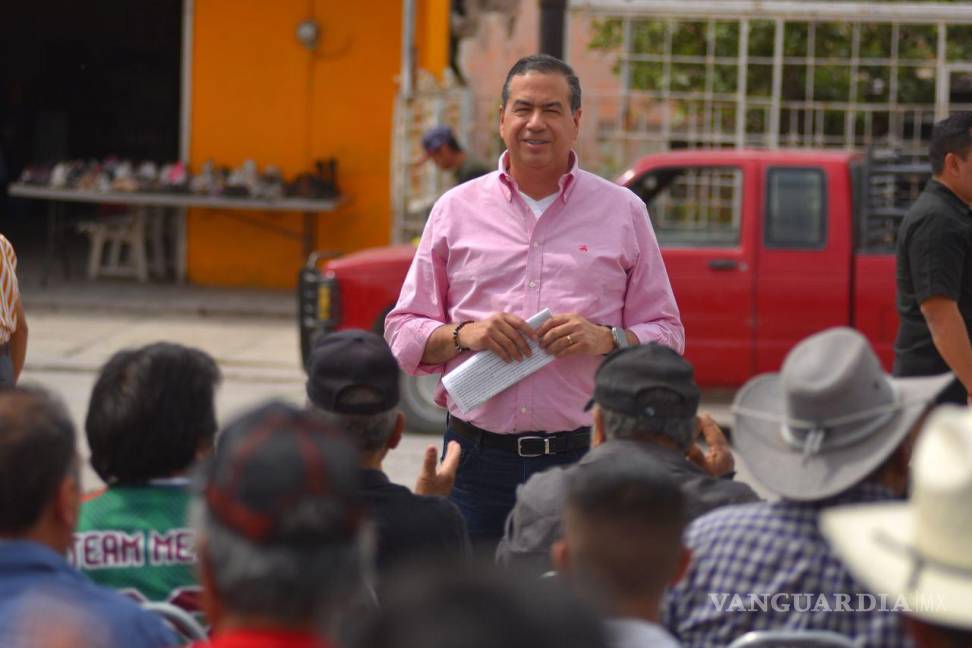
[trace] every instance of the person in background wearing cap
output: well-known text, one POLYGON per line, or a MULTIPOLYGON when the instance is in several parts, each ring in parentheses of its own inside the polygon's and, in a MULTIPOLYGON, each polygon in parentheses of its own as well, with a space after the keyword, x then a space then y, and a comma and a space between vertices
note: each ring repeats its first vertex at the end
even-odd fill
POLYGON ((65 560, 77 522, 81 488, 75 429, 63 405, 47 392, 36 388, 13 387, 0 392, 0 646, 7 648, 33 648, 53 646, 56 638, 62 645, 113 648, 161 648, 176 645, 176 638, 159 617, 140 608, 135 602, 107 588, 98 586, 74 569, 65 560))
POLYGON ((361 496, 377 527, 376 566, 381 574, 407 561, 430 555, 443 559, 466 559, 469 554, 469 540, 464 521, 456 506, 445 497, 451 488, 460 454, 459 444, 451 443, 442 466, 437 467, 435 445, 427 449, 422 471, 413 493, 406 487, 391 483, 382 469, 383 459, 400 443, 405 427, 404 415, 397 408, 399 400, 399 367, 386 342, 375 333, 361 330, 348 330, 330 334, 320 339, 311 354, 306 393, 310 402, 334 428, 344 431, 360 450, 361 496))
POLYGON ((432 160, 435 165, 440 169, 451 172, 457 185, 489 173, 490 169, 485 165, 474 158, 460 146, 452 130, 446 126, 437 126, 427 130, 422 136, 422 145, 426 154, 422 161, 432 160))
POLYGON ((916 443, 911 468, 911 491, 910 501, 837 507, 822 512, 820 521, 821 531, 852 573, 874 593, 884 596, 894 605, 904 602, 909 629, 919 648, 966 648, 972 645, 972 555, 969 550, 969 540, 972 535, 970 504, 972 500, 972 412, 964 408, 945 406, 932 413, 916 443))
POLYGON ((592 450, 575 467, 551 469, 533 476, 517 490, 516 504, 510 514, 496 557, 500 564, 539 574, 551 569, 550 548, 563 534, 562 522, 567 484, 572 475, 605 466, 609 468, 629 454, 644 454, 657 461, 687 494, 686 511, 690 520, 720 506, 758 501, 758 497, 748 485, 731 480, 734 461, 726 439, 713 419, 706 412, 696 418, 700 394, 695 382, 693 367, 673 350, 656 342, 617 351, 604 361, 596 374, 594 394, 588 406, 593 408, 592 450), (694 441, 698 430, 703 435, 708 449, 704 453, 694 441))
POLYGON ((170 343, 155 343, 141 348, 119 351, 103 365, 92 391, 85 423, 92 467, 108 487, 85 498, 74 540, 73 564, 97 583, 122 591, 140 601, 170 602, 192 613, 198 612, 198 581, 192 551, 168 551, 175 545, 191 546, 191 533, 187 528, 189 470, 195 462, 211 453, 217 428, 214 395, 221 376, 215 361, 201 350, 170 343), (134 542, 143 555, 157 556, 165 552, 165 560, 134 560, 130 554, 120 559, 116 549, 134 542))
POLYGON ((802 340, 788 354, 780 372, 755 377, 739 391, 734 402, 734 446, 756 478, 782 500, 722 508, 693 521, 685 537, 694 559, 684 580, 667 592, 663 618, 667 628, 687 646, 727 645, 746 632, 760 630, 824 630, 839 633, 862 645, 889 647, 908 645, 900 615, 888 609, 838 606, 843 597, 865 592, 819 534, 818 513, 838 505, 890 501, 906 493, 912 441, 924 412, 951 380, 951 374, 923 378, 897 379, 885 374, 874 351, 860 333, 848 328, 832 328, 802 340), (751 597, 775 595, 765 607, 751 597))
POLYGON ((516 486, 547 467, 575 463, 590 447, 591 415, 583 409, 593 390, 594 375, 602 357, 615 349, 655 340, 682 352, 685 332, 644 202, 629 190, 580 169, 574 147, 581 120, 581 87, 575 72, 561 60, 542 54, 521 58, 508 72, 502 91, 499 131, 507 147, 493 172, 452 189, 436 201, 398 299, 385 321, 385 336, 404 371, 410 374, 447 374, 479 351, 490 350, 509 363, 531 355, 530 341, 557 359, 467 412, 440 388, 435 400, 450 410, 445 439, 460 442, 464 452, 451 496, 464 514, 472 541, 495 545, 514 502, 516 486), (546 308, 552 315, 536 331, 525 321, 546 308))
POLYGON ((677 648, 678 644, 660 624, 660 605, 665 588, 679 579, 689 564, 690 556, 681 539, 688 520, 686 496, 664 466, 646 454, 632 453, 609 463, 599 463, 586 470, 573 472, 568 480, 564 522, 564 537, 552 547, 552 560, 559 573, 567 578, 578 593, 592 601, 605 615, 614 648, 677 648))
POLYGON ((313 413, 273 401, 244 415, 222 431, 215 453, 201 466, 196 486, 199 493, 190 510, 196 533, 204 612, 213 626, 211 648, 327 648, 341 609, 363 587, 360 531, 363 516, 357 497, 357 454, 341 433, 330 428, 313 413))

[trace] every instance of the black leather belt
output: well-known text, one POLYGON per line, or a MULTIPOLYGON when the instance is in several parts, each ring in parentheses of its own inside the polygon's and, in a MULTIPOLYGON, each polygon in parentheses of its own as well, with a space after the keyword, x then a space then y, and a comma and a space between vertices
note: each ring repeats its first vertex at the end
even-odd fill
POLYGON ((497 434, 483 429, 457 418, 450 416, 448 426, 455 432, 466 439, 483 447, 500 449, 515 453, 522 457, 535 457, 561 453, 571 450, 590 448, 590 427, 580 427, 571 431, 551 433, 541 432, 529 432, 517 434, 497 434))

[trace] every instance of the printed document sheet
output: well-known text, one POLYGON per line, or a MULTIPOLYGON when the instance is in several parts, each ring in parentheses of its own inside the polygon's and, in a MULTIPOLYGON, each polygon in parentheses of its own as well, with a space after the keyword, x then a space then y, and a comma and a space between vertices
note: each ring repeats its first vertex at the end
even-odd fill
MULTIPOLYGON (((534 340, 528 340, 532 355, 520 361, 506 362, 493 352, 488 350, 479 352, 443 378, 443 386, 463 412, 467 412, 529 375, 550 363, 556 357, 544 351, 534 340)), ((532 328, 536 329, 551 316, 549 309, 544 309, 526 321, 532 328)))

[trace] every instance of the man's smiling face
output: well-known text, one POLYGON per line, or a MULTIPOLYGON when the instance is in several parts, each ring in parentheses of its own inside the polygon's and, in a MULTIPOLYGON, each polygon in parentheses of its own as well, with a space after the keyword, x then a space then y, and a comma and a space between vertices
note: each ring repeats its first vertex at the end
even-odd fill
POLYGON ((500 134, 509 152, 511 169, 514 173, 519 169, 550 170, 551 174, 558 177, 567 171, 568 158, 577 136, 581 111, 570 112, 570 92, 566 77, 557 73, 528 72, 511 78, 509 85, 509 98, 500 115, 500 134))

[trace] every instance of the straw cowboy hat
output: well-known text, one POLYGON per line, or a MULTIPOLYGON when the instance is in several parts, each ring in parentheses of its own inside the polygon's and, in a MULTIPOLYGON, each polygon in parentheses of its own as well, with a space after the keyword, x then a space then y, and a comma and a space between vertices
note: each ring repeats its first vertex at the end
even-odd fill
POLYGON ((886 594, 890 606, 902 596, 907 603, 909 613, 934 624, 972 629, 972 553, 968 549, 972 533, 972 410, 944 405, 932 414, 917 442, 912 462, 913 493, 909 502, 902 502, 834 507, 821 514, 821 530, 853 575, 877 594, 886 594))
POLYGON ((785 498, 796 500, 819 500, 842 492, 874 471, 898 446, 931 401, 953 378, 952 374, 915 378, 894 378, 884 373, 879 361, 865 338, 856 330, 843 328, 832 328, 804 339, 789 352, 780 373, 764 374, 749 381, 738 393, 732 407, 735 420, 733 433, 734 445, 755 477, 769 489, 785 498))

